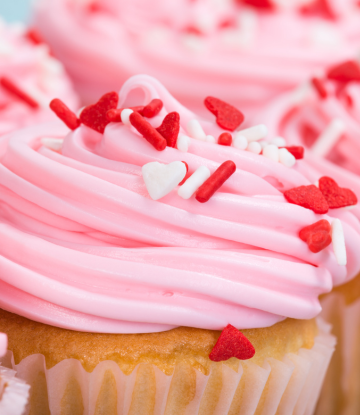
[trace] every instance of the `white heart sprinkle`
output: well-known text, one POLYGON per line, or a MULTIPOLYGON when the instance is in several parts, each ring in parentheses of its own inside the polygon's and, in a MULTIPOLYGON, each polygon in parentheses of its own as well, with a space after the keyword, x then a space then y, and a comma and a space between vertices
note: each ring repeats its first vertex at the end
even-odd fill
POLYGON ((153 200, 157 200, 167 195, 183 180, 186 174, 186 167, 184 163, 180 161, 176 161, 169 164, 164 164, 157 162, 152 162, 148 163, 142 167, 142 176, 150 196, 153 200))

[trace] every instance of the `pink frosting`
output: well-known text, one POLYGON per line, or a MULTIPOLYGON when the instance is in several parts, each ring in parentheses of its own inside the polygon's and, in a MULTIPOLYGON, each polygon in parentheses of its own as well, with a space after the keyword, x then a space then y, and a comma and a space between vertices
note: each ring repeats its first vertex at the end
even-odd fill
MULTIPOLYGON (((335 84, 328 80, 325 85, 329 92, 327 99, 321 99, 316 91, 310 84, 301 86, 298 90, 283 94, 271 102, 269 106, 252 119, 253 122, 261 121, 266 123, 272 134, 284 137, 290 145, 300 145, 306 148, 306 155, 301 171, 310 181, 314 182, 324 175, 328 175, 338 181, 339 186, 351 188, 360 200, 360 168, 358 160, 360 152, 359 138, 360 134, 360 83, 350 83, 345 89, 353 104, 349 105, 346 98, 338 98, 335 92, 335 84), (336 119, 344 124, 344 132, 329 150, 323 159, 313 155, 311 149, 317 142, 324 130, 328 128, 331 122, 336 119)), ((360 219, 360 209, 358 204, 352 212, 360 219)))
POLYGON ((49 103, 54 97, 58 97, 66 101, 71 108, 77 109, 78 99, 67 76, 61 63, 50 55, 48 46, 44 44, 36 45, 26 37, 25 29, 17 25, 7 25, 0 20, 0 77, 7 77, 18 87, 25 92, 39 104, 40 108, 34 109, 0 86, 0 135, 28 125, 46 121, 55 120, 55 116, 49 108, 49 103))
MULTIPOLYGON (((255 9, 243 7, 233 1, 195 0, 157 1, 133 0, 129 1, 109 0, 101 2, 95 8, 88 6, 97 2, 70 0, 44 0, 38 5, 35 23, 68 70, 84 100, 91 103, 108 90, 118 89, 130 75, 146 73, 156 77, 168 88, 173 95, 188 107, 199 112, 203 110, 202 101, 206 95, 215 95, 248 112, 256 106, 256 110, 277 94, 296 85, 318 67, 352 55, 360 43, 360 32, 359 25, 360 9, 356 4, 356 0, 330 0, 336 19, 332 20, 314 16, 302 16, 296 7, 301 1, 294 2, 294 7, 278 8, 276 12, 259 12, 255 9), (201 31, 201 36, 185 31, 189 29, 201 31), (230 27, 218 28, 223 24, 230 23, 230 27)), ((280 0, 276 3, 290 3, 280 0)))
MULTIPOLYGON (((281 191, 310 183, 301 172, 302 160, 291 170, 260 155, 192 139, 187 154, 169 147, 160 153, 134 130, 120 123, 107 125, 104 136, 84 126, 70 133, 58 123, 32 127, 3 137, 0 142, 0 238, 0 307, 41 322, 72 329, 97 332, 137 332, 159 331, 182 325, 210 329, 222 329, 229 323, 240 328, 267 327, 287 317, 309 320, 320 312, 319 295, 354 277, 360 268, 358 249, 360 242, 360 225, 352 213, 342 210, 331 210, 328 215, 318 215, 309 210, 286 202, 281 191), (213 171, 224 161, 231 159, 237 164, 237 171, 213 197, 208 203, 200 204, 193 198, 184 201, 174 191, 156 202, 149 197, 141 175, 141 166, 152 161, 167 163, 180 160, 188 163, 190 173, 203 164, 213 171), (340 218, 344 228, 348 259, 347 266, 338 266, 331 246, 314 255, 298 235, 300 229, 325 217, 331 221, 331 217, 340 218), (42 146, 40 140, 42 136, 65 137, 61 155, 42 146)), ((145 104, 157 97, 165 103, 162 112, 150 122, 157 127, 168 112, 177 111, 180 115, 182 131, 195 115, 176 101, 158 81, 143 74, 132 78, 124 84, 120 94, 119 107, 145 104)), ((218 136, 221 130, 215 122, 199 119, 207 134, 218 136)))

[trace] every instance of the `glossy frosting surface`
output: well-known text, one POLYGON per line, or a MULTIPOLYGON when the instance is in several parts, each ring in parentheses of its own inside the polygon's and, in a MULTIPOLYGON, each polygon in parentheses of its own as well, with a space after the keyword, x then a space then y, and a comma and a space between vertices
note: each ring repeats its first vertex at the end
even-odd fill
POLYGON ((25 126, 56 119, 48 106, 50 101, 55 97, 59 97, 65 100, 72 109, 76 110, 78 105, 78 99, 67 76, 61 63, 51 56, 49 52, 49 47, 44 44, 34 44, 26 35, 26 29, 19 25, 9 25, 0 20, 0 78, 5 77, 9 79, 19 88, 25 92, 39 104, 39 108, 34 109, 0 86, 0 135, 25 126))
MULTIPOLYGON (((102 135, 84 126, 70 133, 58 123, 25 129, 2 138, 0 144, 0 237, 3 242, 0 246, 0 307, 4 309, 47 324, 83 331, 130 333, 161 331, 180 325, 208 329, 222 329, 229 323, 239 328, 252 328, 269 326, 285 318, 310 319, 320 312, 319 295, 354 277, 360 269, 358 250, 360 242, 360 226, 356 218, 345 210, 331 210, 328 215, 318 215, 310 210, 287 203, 282 194, 284 190, 311 183, 301 172, 302 160, 291 169, 259 155, 192 139, 187 154, 168 147, 162 153, 156 150, 134 130, 120 123, 109 124, 102 135), (187 161, 191 173, 203 164, 213 172, 224 160, 234 160, 238 170, 208 202, 200 205, 194 198, 183 200, 174 191, 158 201, 150 199, 141 176, 141 166, 152 161, 162 162, 187 161), (340 217, 344 228, 348 261, 347 267, 338 265, 331 246, 315 255, 297 235, 300 229, 323 218, 332 221, 332 217, 340 217), (64 137, 62 155, 40 145, 40 140, 42 136, 64 137)), ((180 115, 182 132, 190 119, 199 119, 206 133, 216 137, 222 131, 214 121, 202 120, 177 102, 159 82, 149 76, 136 76, 126 82, 121 91, 119 107, 145 104, 157 97, 165 103, 161 113, 149 121, 157 127, 168 112, 177 111, 180 115)))
POLYGON ((351 56, 359 46, 360 32, 358 23, 360 10, 355 0, 328 0, 334 13, 333 20, 317 15, 305 16, 299 12, 299 5, 305 1, 276 1, 288 6, 265 12, 250 7, 246 7, 235 1, 201 0, 152 1, 140 0, 125 1, 109 0, 101 2, 70 0, 45 0, 39 3, 36 19, 37 26, 68 70, 83 98, 90 102, 109 90, 119 88, 129 76, 144 73, 154 76, 161 81, 180 102, 197 111, 202 111, 202 98, 207 95, 215 95, 247 111, 264 104, 278 93, 294 86, 317 68, 342 58, 351 56))

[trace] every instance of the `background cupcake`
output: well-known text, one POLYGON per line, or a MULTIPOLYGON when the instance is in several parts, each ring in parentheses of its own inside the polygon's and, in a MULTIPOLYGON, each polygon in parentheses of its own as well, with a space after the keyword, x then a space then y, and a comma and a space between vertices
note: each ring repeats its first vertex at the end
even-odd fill
MULTIPOLYGON (((285 137, 292 146, 302 146, 306 148, 302 171, 314 184, 323 176, 337 177, 340 188, 334 187, 331 191, 345 195, 351 188, 360 198, 360 180, 358 162, 358 140, 360 129, 359 95, 360 69, 357 61, 351 60, 326 68, 296 90, 281 96, 272 102, 267 110, 258 117, 265 121, 273 133, 285 137)), ((358 413, 360 406, 360 399, 356 391, 360 381, 358 367, 357 347, 359 340, 360 290, 359 292, 360 277, 359 276, 350 283, 346 284, 323 298, 324 317, 334 325, 334 330, 339 340, 336 352, 330 368, 317 413, 340 414, 358 413)), ((359 220, 360 214, 358 206, 353 206, 351 211, 359 220)))
POLYGON ((87 102, 93 102, 102 94, 113 89, 118 90, 123 82, 131 75, 145 73, 152 75, 161 80, 174 96, 190 108, 203 112, 202 98, 208 94, 217 96, 246 111, 255 110, 277 94, 296 85, 316 68, 352 55, 360 46, 360 32, 358 26, 360 11, 357 1, 259 1, 179 0, 170 3, 162 0, 150 3, 146 1, 90 1, 56 0, 51 2, 43 1, 38 4, 35 19, 35 25, 65 65, 83 99, 87 102))
POLYGON ((28 125, 55 119, 48 106, 53 96, 59 96, 66 100, 71 108, 76 109, 78 104, 77 96, 73 90, 71 83, 64 71, 62 64, 51 55, 49 47, 44 43, 35 31, 26 29, 20 24, 7 24, 1 20, 0 27, 0 135, 28 125))
POLYGON ((207 97, 206 104, 213 114, 211 121, 206 121, 178 103, 158 81, 148 76, 136 76, 123 85, 118 101, 116 93, 110 93, 80 113, 81 126, 69 122, 74 115, 58 103, 51 105, 74 131, 57 124, 31 127, 3 137, 1 187, 1 266, 0 283, 1 329, 8 332, 18 372, 39 391, 38 395, 53 411, 75 402, 80 411, 94 410, 110 401, 113 413, 121 409, 131 413, 182 412, 237 413, 246 407, 251 414, 261 410, 283 413, 312 413, 334 345, 334 339, 321 324, 313 320, 321 310, 318 296, 353 278, 360 269, 358 253, 360 229, 354 226, 355 219, 350 212, 325 210, 318 213, 285 200, 282 192, 311 184, 298 170, 303 160, 296 161, 289 151, 274 144, 262 155, 255 150, 262 146, 257 142, 268 135, 264 126, 238 131, 244 117, 238 110, 213 97, 207 97), (245 361, 234 359, 217 362, 209 358, 219 344, 223 346, 229 324, 241 330, 255 348, 255 356, 245 361), (188 182, 199 169, 213 175, 224 163, 238 166, 209 200, 188 182), (328 226, 324 243, 315 254, 311 240, 299 238, 299 231, 320 221, 328 226), (55 137, 59 145, 55 152, 44 145, 43 138, 55 137), (177 186, 186 177, 185 188, 177 186), (44 358, 35 353, 46 354, 47 371, 44 358))

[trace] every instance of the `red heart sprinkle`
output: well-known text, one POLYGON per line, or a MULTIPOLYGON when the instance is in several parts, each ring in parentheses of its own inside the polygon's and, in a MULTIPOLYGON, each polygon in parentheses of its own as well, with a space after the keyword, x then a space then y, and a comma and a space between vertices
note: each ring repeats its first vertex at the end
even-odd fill
POLYGON ((205 99, 204 103, 207 109, 217 117, 216 121, 219 126, 223 129, 233 131, 243 123, 244 119, 244 115, 238 110, 234 107, 217 98, 211 97, 210 96, 205 99))
POLYGON ((162 123, 156 130, 165 138, 167 142, 167 146, 175 148, 180 129, 180 115, 176 112, 172 112, 167 114, 162 123))
POLYGON ((225 132, 220 135, 218 139, 218 144, 220 145, 227 146, 231 146, 232 142, 232 135, 229 133, 225 132))
POLYGON ((77 117, 76 114, 71 111, 60 99, 55 99, 50 102, 50 107, 53 112, 72 130, 74 130, 80 126, 80 121, 77 117))
POLYGON ((360 66, 356 61, 350 60, 330 68, 327 73, 327 77, 332 80, 340 82, 347 83, 353 81, 360 82, 360 66))
POLYGON ((336 19, 336 16, 331 6, 329 5, 328 0, 313 0, 313 2, 308 4, 306 4, 300 8, 300 12, 305 15, 311 15, 320 16, 324 17, 328 19, 336 19))
POLYGON ((159 151, 165 150, 167 143, 165 138, 148 122, 137 112, 132 112, 129 118, 131 124, 145 139, 159 151))
POLYGON ((244 4, 249 5, 256 8, 268 10, 272 10, 276 8, 275 7, 271 0, 238 0, 238 2, 244 4))
POLYGON ((186 174, 184 178, 179 184, 179 186, 183 185, 188 178, 187 176, 189 169, 188 165, 185 161, 181 161, 185 164, 186 168, 186 174))
POLYGON ((115 92, 110 92, 101 97, 99 101, 96 104, 90 105, 84 108, 80 115, 80 121, 85 125, 89 127, 102 134, 104 133, 105 128, 110 122, 107 117, 107 112, 112 109, 116 109, 118 102, 118 94, 115 92))
POLYGON ((303 241, 307 243, 311 252, 316 253, 321 251, 331 244, 332 240, 331 235, 331 226, 328 221, 323 219, 311 225, 304 228, 299 232, 299 236, 303 241))
POLYGON ((300 146, 291 146, 287 147, 281 147, 287 149, 297 160, 299 159, 303 159, 304 157, 304 147, 300 146))
POLYGON ((234 357, 240 360, 244 360, 251 359, 255 354, 255 349, 249 340, 238 330, 233 326, 229 324, 222 332, 214 347, 209 355, 209 359, 215 362, 225 361, 233 357, 234 357))
POLYGON ((330 209, 339 208, 343 207, 356 205, 358 201, 356 196, 352 190, 348 189, 339 187, 337 183, 332 179, 328 177, 322 177, 319 181, 319 188, 322 193, 327 201, 330 209))
POLYGON ((326 99, 328 95, 326 88, 324 84, 323 80, 319 79, 320 78, 313 77, 311 80, 311 82, 313 86, 317 92, 321 100, 322 99, 326 99))
POLYGON ((152 118, 159 114, 159 113, 163 107, 163 102, 159 99, 153 99, 148 105, 143 108, 142 115, 147 118, 152 118))
POLYGON ((314 211, 316 213, 320 214, 324 214, 328 212, 329 208, 328 204, 325 198, 319 189, 315 185, 311 185, 307 186, 302 186, 288 190, 283 194, 289 203, 295 204, 314 211))

